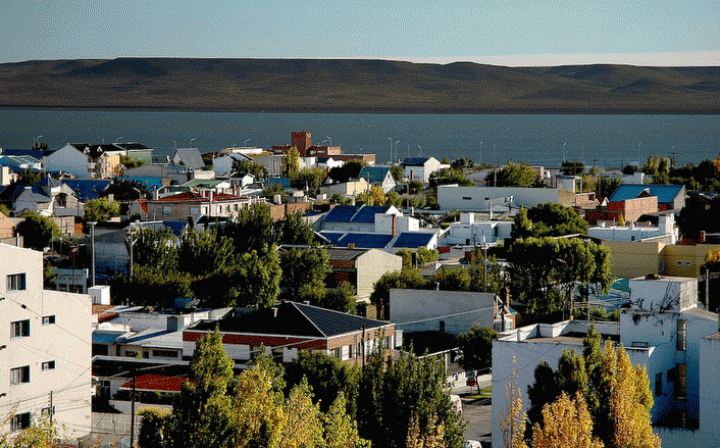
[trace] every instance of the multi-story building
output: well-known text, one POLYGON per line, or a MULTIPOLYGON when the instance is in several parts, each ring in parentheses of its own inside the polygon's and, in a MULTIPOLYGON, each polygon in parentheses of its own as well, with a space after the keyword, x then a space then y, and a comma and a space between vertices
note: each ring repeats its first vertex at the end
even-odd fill
POLYGON ((13 433, 26 427, 45 414, 67 429, 67 436, 75 438, 87 435, 91 427, 91 403, 92 389, 91 366, 91 296, 43 289, 43 254, 37 251, 0 244, 0 423, 0 433, 13 433))

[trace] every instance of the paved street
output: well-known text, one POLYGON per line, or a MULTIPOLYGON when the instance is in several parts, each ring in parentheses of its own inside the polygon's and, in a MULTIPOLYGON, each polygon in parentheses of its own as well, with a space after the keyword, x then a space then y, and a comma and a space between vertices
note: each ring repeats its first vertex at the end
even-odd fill
MULTIPOLYGON (((491 433, 491 402, 490 397, 478 400, 471 400, 463 399, 463 410, 464 418, 467 422, 465 434, 465 438, 469 440, 477 440, 489 444, 492 438, 491 433)), ((452 389, 452 393, 462 397, 467 395, 476 391, 476 387, 465 386, 464 382, 457 382, 452 389)), ((492 379, 491 375, 481 375, 478 380, 481 389, 485 387, 491 386, 492 379)))

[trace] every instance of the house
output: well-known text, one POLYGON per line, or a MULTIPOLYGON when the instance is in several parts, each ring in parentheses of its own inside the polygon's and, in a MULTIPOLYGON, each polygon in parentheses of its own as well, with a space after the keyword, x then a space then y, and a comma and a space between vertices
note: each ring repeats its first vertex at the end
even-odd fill
POLYGON ((61 182, 67 185, 75 194, 78 199, 84 202, 99 198, 102 192, 108 189, 111 183, 110 180, 73 179, 63 179, 61 182))
POLYGON ((609 203, 608 208, 611 208, 612 204, 633 199, 647 197, 657 197, 658 211, 674 210, 677 211, 681 210, 685 204, 685 197, 686 191, 684 185, 626 184, 621 184, 610 197, 608 201, 609 203))
POLYGON ((0 425, 0 432, 10 435, 28 426, 43 415, 51 415, 54 422, 67 430, 67 436, 75 438, 86 435, 91 431, 91 397, 93 393, 91 373, 91 300, 89 296, 43 289, 43 253, 0 243, 0 260, 13 261, 0 263, 0 327, 5 335, 0 346, 0 370, 5 378, 0 394, 0 407, 8 416, 0 425))
POLYGON ((344 197, 352 197, 354 198, 361 194, 365 193, 369 190, 369 186, 367 182, 364 178, 360 178, 356 179, 351 179, 346 182, 329 185, 325 185, 320 188, 320 193, 330 196, 337 193, 344 197))
POLYGON ((182 184, 194 179, 215 179, 215 171, 202 169, 192 169, 186 166, 169 163, 163 164, 156 164, 144 165, 136 168, 128 169, 124 171, 126 177, 143 177, 167 179, 175 184, 182 184))
POLYGON ((480 221, 476 221, 475 213, 471 212, 460 212, 460 221, 450 223, 448 230, 440 244, 442 246, 491 244, 511 237, 511 232, 514 224, 513 221, 492 221, 488 220, 480 221))
POLYGON ((543 203, 555 203, 570 207, 574 205, 575 199, 574 194, 570 191, 561 189, 541 188, 497 187, 463 187, 455 185, 442 185, 437 187, 438 204, 442 210, 453 210, 479 212, 477 211, 503 212, 513 208, 519 208, 523 206, 531 208, 543 203))
MULTIPOLYGON (((655 431, 662 438, 664 447, 705 446, 720 446, 720 417, 718 401, 718 381, 715 364, 720 358, 716 340, 718 333, 718 315, 699 308, 697 302, 697 279, 691 278, 647 276, 629 280, 630 306, 621 309, 620 324, 609 322, 596 323, 597 329, 604 338, 615 341, 625 348, 633 364, 645 367, 655 403, 650 411, 655 431)), ((537 324, 500 333, 493 345, 493 371, 505 373, 493 376, 493 444, 502 444, 500 425, 501 414, 506 407, 505 388, 509 380, 508 374, 513 368, 517 376, 516 388, 524 392, 533 381, 534 368, 544 359, 554 369, 562 352, 567 349, 582 351, 582 339, 589 329, 589 322, 577 321, 565 321, 552 324, 537 324), (512 366, 513 356, 518 361, 512 366)), ((524 399, 523 407, 526 411, 529 403, 524 399)))
POLYGON ((324 353, 351 364, 362 363, 375 350, 381 346, 390 349, 400 346, 402 341, 402 333, 396 330, 393 322, 381 321, 295 302, 284 301, 271 307, 244 314, 231 315, 216 322, 201 322, 187 328, 183 331, 184 355, 189 356, 194 353, 195 342, 202 337, 213 332, 216 326, 222 334, 223 345, 228 356, 236 362, 244 363, 252 359, 262 347, 277 360, 287 364, 297 359, 299 350, 307 350, 324 353))
POLYGON ((495 329, 502 329, 502 318, 499 312, 498 300, 495 294, 473 292, 400 289, 391 289, 389 296, 389 317, 403 332, 438 331, 458 335, 468 331, 476 324, 486 328, 495 329))
POLYGON ((678 229, 675 228, 674 211, 654 213, 658 225, 652 225, 647 222, 631 222, 630 225, 623 226, 609 225, 605 222, 601 222, 598 226, 593 226, 588 229, 588 236, 605 241, 651 241, 649 240, 661 241, 667 244, 675 244, 678 240, 678 229))
POLYGON ((610 269, 613 276, 624 278, 631 278, 651 274, 690 277, 697 277, 701 275, 701 268, 705 261, 706 254, 710 251, 720 248, 720 244, 702 244, 690 245, 668 244, 663 241, 602 241, 602 245, 610 248, 610 269))
POLYGON ((341 160, 328 156, 329 157, 318 157, 316 162, 317 164, 317 168, 329 170, 336 167, 342 167, 345 162, 341 160))
POLYGON ((390 171, 390 167, 378 167, 380 166, 373 167, 367 166, 362 168, 357 178, 363 178, 371 185, 378 185, 386 193, 394 189, 397 184, 390 171))
POLYGON ((374 285, 384 274, 402 270, 402 257, 375 249, 357 249, 332 247, 326 249, 329 260, 331 271, 328 281, 330 288, 346 281, 355 287, 357 297, 361 299, 368 299, 374 288, 374 285))
POLYGON ((201 170, 206 168, 201 155, 197 148, 177 148, 174 152, 172 158, 172 163, 185 166, 193 170, 201 170))
POLYGON ((122 151, 124 151, 124 155, 136 161, 143 162, 148 165, 153 163, 153 149, 146 146, 142 144, 135 142, 129 142, 127 143, 114 143, 113 145, 118 148, 122 151))
POLYGON ((426 158, 424 157, 413 157, 407 158, 403 161, 403 174, 405 178, 411 181, 415 180, 427 184, 429 181, 431 174, 439 169, 441 164, 438 160, 433 157, 426 158))
POLYGON ((233 173, 233 167, 236 162, 245 161, 252 161, 252 158, 244 154, 231 152, 232 153, 223 153, 212 159, 213 166, 211 170, 215 172, 216 177, 230 177, 233 173))
POLYGON ((0 166, 0 187, 4 187, 9 185, 13 182, 17 181, 18 176, 11 170, 6 166, 0 166))
POLYGON ((250 207, 252 200, 247 197, 214 192, 210 190, 205 190, 201 192, 193 191, 156 198, 152 200, 146 200, 147 214, 153 220, 187 221, 188 218, 196 218, 200 215, 204 215, 210 218, 229 218, 237 215, 240 209, 250 207))
POLYGON ((37 159, 28 155, 4 155, 0 157, 0 166, 4 166, 9 168, 16 173, 23 171, 33 171, 37 172, 42 170, 42 163, 41 159, 37 159))
POLYGON ((60 149, 47 154, 43 156, 43 162, 44 170, 49 173, 68 173, 80 179, 91 179, 96 178, 96 166, 94 161, 89 153, 91 146, 85 143, 69 143, 60 149))
POLYGON ((272 149, 275 154, 282 155, 286 153, 292 148, 296 148, 300 157, 306 157, 317 156, 324 157, 337 155, 341 154, 341 148, 338 146, 322 146, 312 145, 312 136, 310 132, 291 132, 291 143, 289 144, 273 146, 272 149))

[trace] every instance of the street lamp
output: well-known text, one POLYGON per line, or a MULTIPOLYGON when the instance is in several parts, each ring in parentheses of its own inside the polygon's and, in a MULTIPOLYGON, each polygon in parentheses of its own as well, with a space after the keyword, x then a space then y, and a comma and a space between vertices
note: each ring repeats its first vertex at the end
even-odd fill
POLYGON ((332 140, 331 137, 327 136, 326 135, 326 139, 330 141, 330 145, 328 146, 333 146, 332 144, 332 140))
POLYGON ((399 140, 395 142, 395 157, 397 160, 398 156, 397 151, 398 146, 397 146, 400 142, 399 140))
POLYGON ((189 142, 189 147, 193 147, 192 146, 193 141, 197 140, 195 139, 197 138, 191 138, 189 142))
POLYGON ((251 139, 249 138, 247 139, 245 139, 243 145, 244 146, 248 145, 247 144, 251 139))
POLYGON ((422 147, 421 145, 416 145, 420 150, 420 157, 422 157, 423 156, 422 147))
POLYGON ((392 152, 393 142, 391 137, 387 137, 387 138, 390 142, 390 155, 389 155, 391 166, 393 163, 392 152))
POLYGON ((39 147, 39 139, 43 137, 43 135, 40 135, 35 138, 35 146, 38 147, 39 147))

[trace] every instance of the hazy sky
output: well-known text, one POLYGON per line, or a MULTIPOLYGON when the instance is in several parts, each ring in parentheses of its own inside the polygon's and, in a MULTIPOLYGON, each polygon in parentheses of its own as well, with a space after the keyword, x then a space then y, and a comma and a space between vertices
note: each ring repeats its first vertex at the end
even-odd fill
POLYGON ((374 58, 434 62, 465 60, 504 65, 556 65, 564 63, 618 62, 639 65, 720 65, 720 0, 682 1, 643 0, 551 1, 486 0, 466 1, 338 0, 170 1, 86 1, 0 0, 0 62, 49 59, 141 57, 314 58, 374 58))

